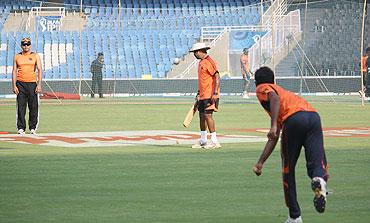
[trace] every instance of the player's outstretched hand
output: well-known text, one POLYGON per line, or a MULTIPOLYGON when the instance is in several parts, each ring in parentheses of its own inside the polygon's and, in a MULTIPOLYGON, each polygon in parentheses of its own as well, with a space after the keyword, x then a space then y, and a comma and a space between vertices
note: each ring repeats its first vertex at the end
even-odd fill
POLYGON ((253 172, 258 176, 260 176, 262 173, 262 164, 258 163, 253 167, 253 172))

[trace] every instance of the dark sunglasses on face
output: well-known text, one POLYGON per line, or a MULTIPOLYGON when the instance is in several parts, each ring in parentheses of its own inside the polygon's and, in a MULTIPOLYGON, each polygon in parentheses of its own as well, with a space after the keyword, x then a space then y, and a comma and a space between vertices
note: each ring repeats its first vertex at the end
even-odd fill
POLYGON ((30 46, 32 44, 28 43, 23 43, 22 46, 30 46))

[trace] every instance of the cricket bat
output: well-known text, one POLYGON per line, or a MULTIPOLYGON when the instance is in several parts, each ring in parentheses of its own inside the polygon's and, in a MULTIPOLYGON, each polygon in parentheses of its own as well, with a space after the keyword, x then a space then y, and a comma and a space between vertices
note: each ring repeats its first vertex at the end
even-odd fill
POLYGON ((193 104, 191 108, 189 110, 183 122, 183 126, 186 128, 188 128, 193 118, 196 111, 197 111, 196 104, 193 104))

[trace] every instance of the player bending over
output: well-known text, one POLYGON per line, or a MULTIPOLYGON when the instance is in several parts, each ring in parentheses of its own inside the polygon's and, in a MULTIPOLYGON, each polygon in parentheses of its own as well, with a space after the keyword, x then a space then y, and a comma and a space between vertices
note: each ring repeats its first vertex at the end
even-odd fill
POLYGON ((274 149, 278 140, 282 128, 281 150, 283 181, 284 192, 286 204, 289 209, 289 216, 286 223, 302 223, 301 212, 297 199, 295 177, 295 167, 301 151, 302 145, 305 149, 307 175, 312 179, 311 186, 315 194, 313 201, 316 210, 321 213, 325 212, 326 198, 326 183, 328 179, 327 166, 326 158, 323 143, 323 135, 319 113, 306 101, 302 98, 282 88, 274 83, 274 73, 269 67, 262 67, 255 72, 256 95, 262 106, 271 118, 271 127, 267 135, 268 140, 258 161, 253 168, 253 171, 259 176, 262 172, 263 165, 274 149))

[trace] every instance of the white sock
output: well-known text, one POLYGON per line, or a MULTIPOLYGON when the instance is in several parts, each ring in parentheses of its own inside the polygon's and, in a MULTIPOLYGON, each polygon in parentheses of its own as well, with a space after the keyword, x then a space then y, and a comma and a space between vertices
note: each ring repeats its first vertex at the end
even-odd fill
POLYGON ((212 132, 211 135, 211 141, 214 143, 218 143, 216 132, 212 132))
POLYGON ((200 131, 200 136, 201 136, 200 140, 202 143, 206 143, 207 141, 207 131, 200 131))

